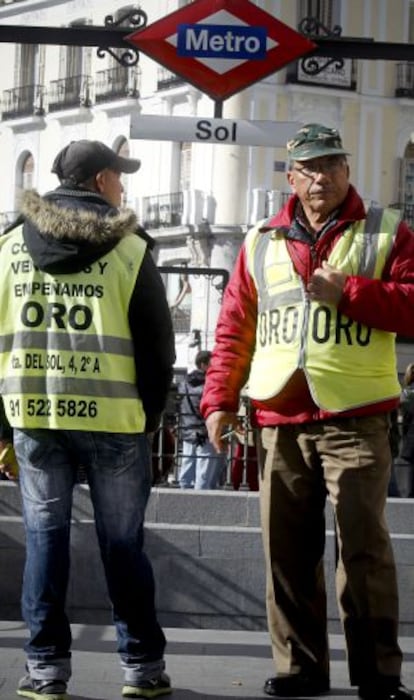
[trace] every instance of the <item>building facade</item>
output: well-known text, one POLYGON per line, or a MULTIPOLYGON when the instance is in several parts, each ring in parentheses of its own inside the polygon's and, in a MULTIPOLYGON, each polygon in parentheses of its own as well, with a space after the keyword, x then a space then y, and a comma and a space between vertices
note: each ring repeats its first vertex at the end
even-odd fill
MULTIPOLYGON (((142 54, 136 66, 124 67, 117 61, 121 49, 106 51, 93 47, 2 43, 0 47, 2 70, 0 74, 0 148, 3 166, 0 173, 0 230, 15 217, 23 190, 33 188, 43 193, 58 184, 49 169, 57 152, 72 139, 100 139, 122 154, 141 158, 142 166, 138 173, 125 177, 125 204, 137 211, 140 221, 158 242, 153 253, 160 268, 179 267, 177 274, 163 272, 176 329, 179 368, 191 365, 195 349, 211 346, 225 278, 221 271, 230 271, 246 231, 256 221, 275 211, 289 194, 285 174, 286 154, 284 147, 256 147, 188 141, 131 138, 131 123, 136 115, 213 118, 215 104, 208 96, 142 54), (207 268, 206 273, 193 273, 194 268, 207 268)), ((366 201, 399 208, 414 226, 414 52, 412 63, 347 59, 340 65, 336 60, 311 76, 305 60, 299 60, 223 102, 223 119, 266 120, 276 123, 320 121, 339 129, 350 152, 351 179, 366 201)), ((296 30, 306 17, 315 17, 319 34, 340 27, 343 36, 385 42, 414 43, 414 1, 404 0, 257 0, 255 4, 296 30)), ((136 6, 121 0, 3 0, 0 4, 0 25, 57 27, 98 26, 123 20, 136 6)), ((149 24, 189 3, 184 0, 140 0, 149 24)), ((407 358, 402 352, 401 370, 407 358)))

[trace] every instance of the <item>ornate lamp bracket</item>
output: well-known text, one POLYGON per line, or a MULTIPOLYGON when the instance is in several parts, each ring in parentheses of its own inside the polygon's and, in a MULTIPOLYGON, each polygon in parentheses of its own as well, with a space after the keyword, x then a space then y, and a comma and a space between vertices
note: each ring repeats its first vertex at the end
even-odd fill
MULTIPOLYGON (((327 28, 324 24, 314 17, 305 17, 299 24, 298 28, 301 33, 308 38, 316 42, 321 38, 336 38, 341 37, 342 29, 339 25, 335 25, 332 29, 327 28)), ((330 65, 333 64, 337 70, 344 68, 344 58, 310 57, 306 57, 301 60, 301 68, 305 74, 312 76, 316 76, 330 65)))
MULTIPOLYGON (((113 15, 106 15, 104 22, 104 26, 108 28, 118 27, 122 26, 127 28, 130 26, 132 30, 146 27, 147 23, 147 14, 139 8, 135 8, 124 14, 115 21, 113 15)), ((113 50, 107 47, 98 47, 97 54, 99 58, 105 57, 105 53, 109 53, 118 63, 125 67, 131 67, 136 65, 139 60, 139 51, 131 46, 125 49, 113 50)))

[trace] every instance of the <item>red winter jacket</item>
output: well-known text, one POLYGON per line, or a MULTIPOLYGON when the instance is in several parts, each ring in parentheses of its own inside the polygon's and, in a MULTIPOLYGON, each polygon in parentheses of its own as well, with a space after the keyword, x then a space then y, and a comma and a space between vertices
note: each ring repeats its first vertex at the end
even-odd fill
MULTIPOLYGON (((233 273, 226 289, 216 329, 215 345, 207 375, 201 406, 202 413, 205 418, 215 410, 237 412, 239 404, 239 392, 247 381, 256 338, 257 304, 256 288, 246 265, 246 250, 244 244, 239 253, 233 273)), ((414 338, 414 235, 405 222, 401 222, 381 280, 371 279, 351 275, 347 277, 338 310, 353 320, 375 328, 414 338)), ((323 234, 314 243, 310 243, 294 214, 298 200, 296 195, 292 195, 284 207, 272 218, 266 222, 265 229, 284 226, 290 256, 297 272, 307 284, 312 273, 328 256, 336 240, 351 223, 365 218, 365 210, 362 200, 351 185, 347 196, 340 209, 323 234)), ((260 426, 315 421, 327 418, 332 414, 319 408, 312 399, 303 371, 298 369, 279 395, 262 403, 254 402, 256 424, 260 426)), ((343 416, 372 414, 390 410, 398 404, 399 398, 343 412, 343 416)))

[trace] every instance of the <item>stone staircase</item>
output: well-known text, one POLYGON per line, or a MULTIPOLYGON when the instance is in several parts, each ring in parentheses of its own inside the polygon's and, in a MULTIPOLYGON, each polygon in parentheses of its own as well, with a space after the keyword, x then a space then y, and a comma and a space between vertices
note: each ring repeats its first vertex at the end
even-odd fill
MULTIPOLYGON (((265 630, 265 577, 260 530, 258 493, 246 491, 217 491, 203 492, 183 491, 171 488, 153 488, 146 517, 146 549, 153 564, 157 585, 157 604, 162 624, 169 627, 203 628, 237 630, 265 630)), ((71 548, 71 575, 68 596, 68 611, 73 622, 103 624, 110 623, 111 613, 95 533, 92 509, 87 485, 77 485, 74 494, 71 548)), ((20 592, 24 555, 24 536, 19 488, 15 483, 3 481, 0 486, 0 619, 20 619, 20 592)), ((414 501, 403 498, 387 500, 387 513, 398 569, 401 604, 401 634, 408 635, 414 633, 414 501)), ((328 611, 331 631, 340 629, 334 589, 334 543, 332 514, 328 505, 327 516, 326 571, 328 594, 328 611)))

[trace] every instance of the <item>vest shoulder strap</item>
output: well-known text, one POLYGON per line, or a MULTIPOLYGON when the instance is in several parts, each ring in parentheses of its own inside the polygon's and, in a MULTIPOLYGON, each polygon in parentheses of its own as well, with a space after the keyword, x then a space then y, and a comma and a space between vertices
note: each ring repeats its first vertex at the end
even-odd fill
POLYGON ((381 225, 383 214, 383 208, 376 206, 370 206, 367 211, 364 228, 364 233, 369 234, 367 235, 380 231, 381 225))
POLYGON ((386 261, 391 250, 397 229, 401 219, 398 212, 376 206, 370 206, 367 211, 364 227, 364 234, 362 237, 362 246, 358 274, 370 278, 378 277, 386 261))

